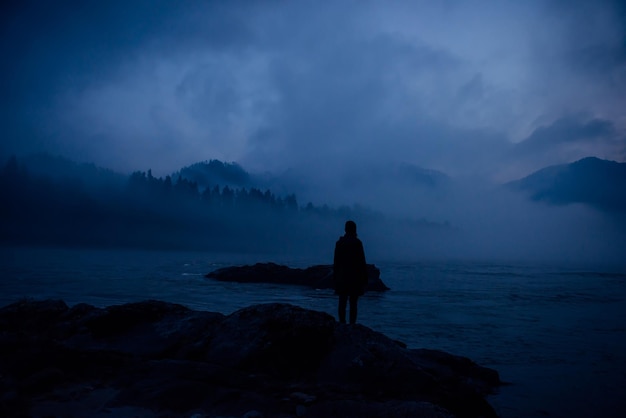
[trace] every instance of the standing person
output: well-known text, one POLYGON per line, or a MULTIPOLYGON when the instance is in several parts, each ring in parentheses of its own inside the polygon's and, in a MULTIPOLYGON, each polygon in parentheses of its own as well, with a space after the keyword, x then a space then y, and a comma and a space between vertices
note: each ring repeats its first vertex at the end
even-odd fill
POLYGON ((339 320, 342 324, 346 322, 346 310, 348 299, 350 303, 350 324, 356 324, 358 297, 364 293, 367 282, 367 273, 365 256, 362 242, 357 238, 356 223, 350 220, 345 223, 345 234, 336 243, 334 254, 334 264, 333 264, 335 287, 335 293, 339 295, 339 304, 338 308, 339 320))

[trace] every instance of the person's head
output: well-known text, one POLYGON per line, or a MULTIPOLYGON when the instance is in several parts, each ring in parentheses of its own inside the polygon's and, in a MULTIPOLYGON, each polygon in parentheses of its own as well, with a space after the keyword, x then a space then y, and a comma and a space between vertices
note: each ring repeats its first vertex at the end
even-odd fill
POLYGON ((356 235, 357 233, 357 227, 355 222, 350 220, 348 220, 345 224, 345 230, 346 234, 351 235, 356 235))

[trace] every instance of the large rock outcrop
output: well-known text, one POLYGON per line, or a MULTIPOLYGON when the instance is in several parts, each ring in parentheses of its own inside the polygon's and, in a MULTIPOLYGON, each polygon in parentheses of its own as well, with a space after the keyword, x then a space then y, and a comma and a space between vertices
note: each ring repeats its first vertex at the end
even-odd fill
MULTIPOLYGON (((289 284, 306 286, 318 289, 330 289, 334 288, 333 279, 333 269, 332 265, 316 265, 305 269, 293 268, 283 265, 276 264, 271 263, 257 263, 253 265, 236 266, 221 268, 207 274, 206 277, 221 281, 248 283, 262 283, 289 284)), ((367 264, 368 283, 365 291, 385 291, 390 289, 380 280, 380 270, 373 264, 367 264)))
POLYGON ((227 316, 217 313, 194 311, 180 305, 151 301, 99 308, 84 304, 68 307, 63 301, 20 301, 0 309, 0 417, 32 416, 99 417, 121 416, 224 417, 490 417, 497 416, 484 397, 501 383, 496 371, 476 365, 469 359, 433 350, 413 350, 364 326, 340 324, 327 314, 286 304, 253 305, 227 316))

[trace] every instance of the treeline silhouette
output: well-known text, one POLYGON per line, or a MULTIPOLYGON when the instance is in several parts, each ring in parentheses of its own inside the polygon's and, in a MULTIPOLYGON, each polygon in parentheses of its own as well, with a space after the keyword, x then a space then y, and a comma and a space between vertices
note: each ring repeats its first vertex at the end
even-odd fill
MULTIPOLYGON (((298 211, 299 209, 295 194, 290 194, 283 198, 275 196, 268 188, 264 191, 254 187, 249 188, 232 188, 228 186, 215 185, 211 187, 207 187, 201 191, 197 181, 193 181, 181 176, 174 181, 169 175, 164 178, 157 178, 152 175, 151 170, 147 172, 136 171, 130 176, 128 184, 130 190, 134 196, 151 199, 168 199, 175 197, 177 202, 181 203, 185 199, 192 201, 202 201, 207 206, 203 209, 215 210, 224 209, 248 212, 252 210, 258 215, 260 211, 298 211)), ((314 210, 321 211, 312 205, 307 205, 308 210, 314 210)))
POLYGON ((183 168, 178 172, 173 174, 174 178, 183 177, 189 180, 198 182, 199 185, 216 184, 224 185, 239 187, 251 186, 254 182, 252 176, 237 163, 226 163, 219 160, 210 160, 208 161, 199 162, 183 168))
POLYGON ((95 184, 79 176, 54 177, 28 168, 12 156, 2 168, 0 174, 0 193, 3 203, 0 209, 0 241, 5 244, 61 246, 122 247, 200 249, 227 251, 296 251, 317 246, 328 246, 328 237, 336 237, 343 220, 354 215, 354 208, 345 207, 334 209, 327 206, 299 205, 295 195, 277 196, 268 189, 223 186, 216 184, 203 188, 195 181, 179 176, 154 177, 150 170, 133 172, 124 183, 95 184))

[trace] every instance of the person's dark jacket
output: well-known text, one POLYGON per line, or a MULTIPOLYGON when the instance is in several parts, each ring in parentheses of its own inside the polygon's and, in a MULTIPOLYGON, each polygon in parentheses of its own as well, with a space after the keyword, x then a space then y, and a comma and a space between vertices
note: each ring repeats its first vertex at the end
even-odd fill
POLYGON ((339 239, 336 243, 334 255, 334 276, 335 290, 336 294, 361 295, 364 293, 367 282, 367 272, 365 256, 362 242, 358 239, 356 235, 346 234, 339 239))

